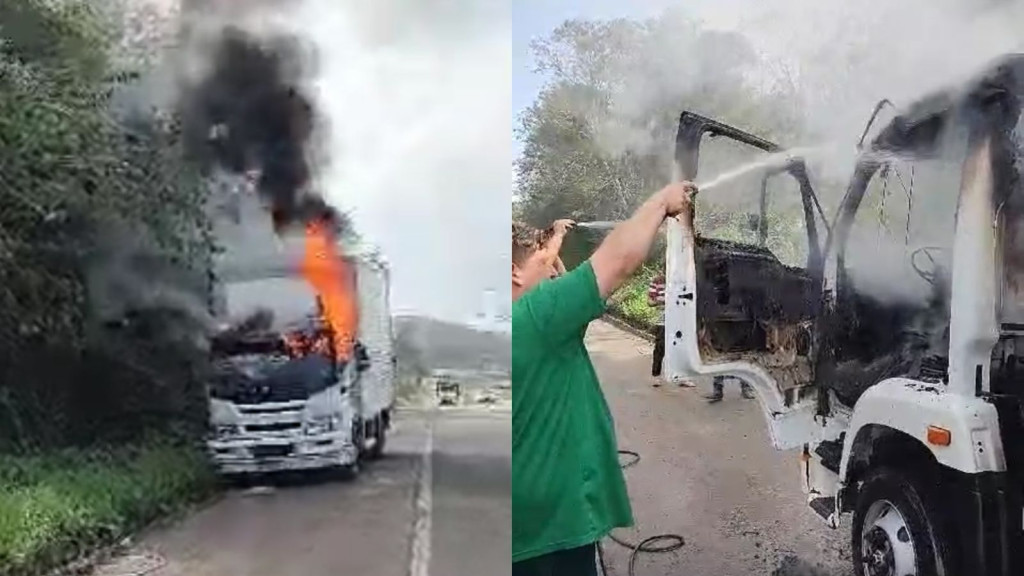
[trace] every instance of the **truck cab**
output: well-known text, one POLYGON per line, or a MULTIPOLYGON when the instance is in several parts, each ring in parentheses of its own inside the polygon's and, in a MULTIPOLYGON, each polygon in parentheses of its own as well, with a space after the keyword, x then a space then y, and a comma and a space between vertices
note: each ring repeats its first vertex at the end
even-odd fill
POLYGON ((358 423, 361 412, 359 397, 362 374, 368 367, 357 353, 351 361, 336 360, 331 354, 311 349, 297 353, 297 342, 330 341, 324 324, 318 315, 315 296, 299 277, 233 278, 223 284, 226 327, 213 341, 214 371, 210 389, 210 436, 207 447, 215 465, 224 475, 240 475, 321 468, 339 468, 355 474, 363 447, 358 423))
POLYGON ((390 303, 390 271, 387 261, 373 246, 352 242, 341 250, 355 285, 359 313, 356 345, 349 359, 341 359, 322 343, 333 341, 314 290, 297 270, 304 248, 302 235, 278 235, 255 196, 238 196, 238 218, 220 220, 216 232, 223 249, 217 262, 212 314, 224 324, 213 343, 214 372, 209 387, 210 409, 210 434, 207 445, 215 466, 224 474, 239 475, 290 470, 337 468, 355 476, 363 460, 383 457, 396 398, 394 334, 390 303))
POLYGON ((1024 573, 1024 373, 1019 371, 1016 348, 1024 343, 1024 206, 1020 130, 1024 99, 1024 56, 1006 57, 963 86, 931 95, 903 109, 859 147, 853 174, 834 209, 825 213, 801 155, 740 130, 688 112, 680 117, 675 156, 678 177, 699 181, 703 145, 713 138, 751 149, 766 157, 756 183, 743 192, 758 208, 728 235, 713 223, 724 202, 713 187, 697 194, 693 213, 668 223, 666 298, 666 375, 677 380, 702 375, 732 375, 750 384, 757 394, 775 447, 796 452, 809 506, 831 528, 852 515, 852 555, 858 576, 963 574, 1008 575, 1024 573), (782 217, 773 217, 769 209, 778 200, 790 203, 782 217))

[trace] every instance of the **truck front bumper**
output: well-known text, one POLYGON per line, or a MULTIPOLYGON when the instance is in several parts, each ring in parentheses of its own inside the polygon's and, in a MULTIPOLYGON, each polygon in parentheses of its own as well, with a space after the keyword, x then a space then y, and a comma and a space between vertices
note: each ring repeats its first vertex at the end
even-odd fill
POLYGON ((213 462, 220 473, 230 475, 318 469, 349 465, 355 463, 358 457, 358 451, 349 434, 340 431, 312 436, 249 437, 219 438, 208 441, 207 446, 213 462))

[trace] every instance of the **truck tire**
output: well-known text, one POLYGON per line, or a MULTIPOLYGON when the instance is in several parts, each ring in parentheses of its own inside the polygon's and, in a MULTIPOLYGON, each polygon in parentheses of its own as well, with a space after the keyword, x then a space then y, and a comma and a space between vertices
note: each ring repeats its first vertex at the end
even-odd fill
POLYGON ((352 436, 353 442, 356 448, 357 454, 356 458, 357 462, 363 459, 367 453, 365 440, 366 434, 366 425, 361 418, 354 418, 352 425, 352 436))
POLYGON ((387 425, 385 419, 380 415, 375 418, 374 427, 374 444, 368 453, 368 458, 372 460, 382 459, 386 445, 387 425))
POLYGON ((951 550, 943 515, 934 504, 936 497, 911 475, 892 468, 883 468, 868 475, 861 486, 854 513, 852 529, 852 554, 856 576, 951 576, 951 550))

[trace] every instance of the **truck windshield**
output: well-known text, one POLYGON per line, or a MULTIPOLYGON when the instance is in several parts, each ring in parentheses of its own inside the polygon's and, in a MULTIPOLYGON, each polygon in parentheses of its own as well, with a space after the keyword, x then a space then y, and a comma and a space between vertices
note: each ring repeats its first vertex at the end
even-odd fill
POLYGON ((272 327, 275 331, 293 327, 304 322, 316 313, 316 296, 311 287, 302 279, 293 277, 277 277, 227 283, 224 287, 225 321, 229 323, 238 322, 261 310, 269 311, 273 316, 272 327))

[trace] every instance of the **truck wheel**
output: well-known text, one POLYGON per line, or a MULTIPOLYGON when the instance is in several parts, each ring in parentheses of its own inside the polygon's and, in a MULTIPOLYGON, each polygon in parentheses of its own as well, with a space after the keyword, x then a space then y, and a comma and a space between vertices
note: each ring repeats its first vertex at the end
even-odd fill
POLYGON ((881 469, 869 475, 861 487, 854 514, 852 530, 852 549, 856 576, 947 576, 951 567, 949 546, 941 515, 932 504, 932 496, 908 475, 893 469, 881 469))
POLYGON ((353 420, 352 427, 352 436, 353 442, 356 447, 357 455, 356 460, 359 461, 366 455, 366 444, 365 440, 366 432, 366 426, 360 417, 353 420))
POLYGON ((368 454, 369 458, 375 460, 380 459, 383 455, 386 445, 387 426, 383 417, 379 416, 375 418, 374 433, 374 444, 368 454))

